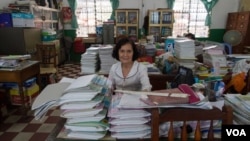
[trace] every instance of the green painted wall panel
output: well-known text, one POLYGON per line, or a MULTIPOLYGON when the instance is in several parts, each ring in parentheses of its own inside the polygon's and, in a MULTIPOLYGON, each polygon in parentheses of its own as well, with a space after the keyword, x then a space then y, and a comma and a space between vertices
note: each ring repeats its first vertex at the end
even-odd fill
POLYGON ((225 32, 225 29, 210 29, 209 37, 207 38, 197 38, 197 40, 202 41, 207 41, 205 40, 211 41, 218 42, 222 43, 223 41, 223 36, 225 32))

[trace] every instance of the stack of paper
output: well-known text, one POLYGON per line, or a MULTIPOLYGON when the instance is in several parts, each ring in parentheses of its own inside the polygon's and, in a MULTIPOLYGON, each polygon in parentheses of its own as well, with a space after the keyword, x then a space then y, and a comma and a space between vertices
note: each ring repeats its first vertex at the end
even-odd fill
POLYGON ((91 47, 87 49, 86 52, 81 55, 81 61, 80 59, 81 67, 81 73, 87 74, 91 74, 97 72, 99 70, 100 66, 100 62, 98 54, 98 49, 99 51, 98 47, 91 47))
POLYGON ((146 44, 145 47, 146 55, 151 56, 155 56, 156 50, 156 48, 154 44, 150 43, 146 44))
POLYGON ((106 46, 102 45, 104 46, 100 46, 99 50, 100 66, 100 71, 98 72, 103 73, 107 73, 105 74, 109 73, 111 67, 115 62, 116 64, 116 58, 115 60, 112 56, 113 46, 109 45, 104 45, 106 46))
POLYGON ((196 58, 191 58, 183 59, 175 57, 174 56, 173 61, 180 66, 183 66, 188 68, 193 69, 195 68, 195 64, 196 58))
POLYGON ((104 121, 106 116, 110 98, 109 93, 109 89, 110 85, 108 79, 101 75, 93 74, 79 77, 76 79, 68 78, 64 78, 58 83, 48 85, 35 100, 32 106, 32 110, 35 110, 35 119, 41 119, 51 107, 60 106, 61 112, 61 117, 68 118, 64 126, 67 132, 67 137, 73 138, 88 139, 99 139, 105 136, 108 129, 109 129, 109 125, 104 121))
POLYGON ((151 117, 150 119, 151 113, 150 113, 145 110, 141 108, 136 109, 128 108, 127 109, 121 108, 118 107, 122 94, 116 93, 117 94, 112 96, 112 100, 110 105, 108 115, 109 119, 109 123, 111 126, 109 130, 111 132, 111 136, 114 138, 121 139, 131 139, 146 138, 150 138, 151 131, 151 127, 149 123, 151 119, 151 117))
POLYGON ((231 106, 233 110, 233 120, 234 124, 245 125, 245 124, 249 124, 250 116, 250 96, 249 94, 245 95, 237 94, 226 94, 225 97, 225 104, 231 106))
POLYGON ((105 120, 107 112, 108 105, 107 103, 109 99, 108 91, 108 82, 106 77, 98 75, 92 74, 94 75, 89 75, 89 77, 85 77, 82 81, 74 82, 66 89, 60 98, 58 102, 61 110, 61 117, 68 118, 64 126, 67 131, 67 137, 71 138, 88 139, 92 139, 96 140, 102 138, 106 135, 107 131, 109 128, 109 124, 105 120), (86 83, 88 85, 82 85, 86 83), (91 76, 96 76, 92 78, 91 76), (88 81, 88 83, 84 82, 88 81))
POLYGON ((180 40, 175 40, 174 52, 176 57, 182 59, 194 59, 195 57, 195 45, 194 40, 188 39, 184 39, 180 40))

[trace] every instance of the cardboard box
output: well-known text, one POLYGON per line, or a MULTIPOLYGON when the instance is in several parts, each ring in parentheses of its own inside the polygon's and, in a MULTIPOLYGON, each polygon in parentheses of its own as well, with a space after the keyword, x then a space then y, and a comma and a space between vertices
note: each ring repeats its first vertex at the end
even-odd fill
POLYGON ((25 27, 35 27, 34 19, 34 15, 33 14, 25 13, 24 12, 23 18, 24 16, 24 21, 25 27))
MULTIPOLYGON (((35 84, 31 86, 26 88, 23 88, 24 94, 24 98, 25 104, 32 104, 32 103, 35 98, 39 93, 39 86, 36 84, 35 84)), ((16 88, 11 88, 9 92, 10 94, 11 103, 14 105, 20 105, 22 104, 22 100, 20 94, 19 89, 15 87, 16 88)))
POLYGON ((24 14, 22 13, 13 13, 11 14, 12 16, 13 27, 25 27, 24 14))
POLYGON ((33 14, 25 13, 13 13, 11 14, 12 16, 13 27, 35 27, 34 18, 33 14))

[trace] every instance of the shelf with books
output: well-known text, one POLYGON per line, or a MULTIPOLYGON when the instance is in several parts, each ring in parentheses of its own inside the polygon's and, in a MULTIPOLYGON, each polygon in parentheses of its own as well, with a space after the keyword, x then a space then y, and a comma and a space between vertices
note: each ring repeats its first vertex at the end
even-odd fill
POLYGON ((173 35, 172 34, 173 25, 174 17, 173 18, 174 13, 173 10, 167 9, 158 9, 156 10, 148 10, 149 21, 149 28, 148 26, 149 31, 148 34, 151 35, 160 35, 161 37, 165 37, 173 35))
POLYGON ((115 28, 115 37, 119 37, 119 36, 123 35, 131 37, 131 36, 136 38, 136 40, 138 39, 139 21, 139 9, 116 9, 115 12, 115 21, 116 19, 115 28))

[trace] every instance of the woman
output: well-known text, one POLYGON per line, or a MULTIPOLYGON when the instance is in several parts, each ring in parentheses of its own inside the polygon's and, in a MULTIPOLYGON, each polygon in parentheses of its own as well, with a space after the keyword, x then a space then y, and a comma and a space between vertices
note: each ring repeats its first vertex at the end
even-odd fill
POLYGON ((134 42, 129 39, 129 38, 125 37, 120 39, 119 40, 114 48, 112 53, 112 57, 119 61, 118 62, 112 65, 112 66, 109 73, 109 79, 111 80, 112 84, 112 88, 113 90, 117 89, 121 90, 142 91, 151 91, 152 86, 151 85, 149 81, 149 79, 147 71, 147 67, 142 64, 141 64, 136 61, 139 56, 139 53, 134 42))

